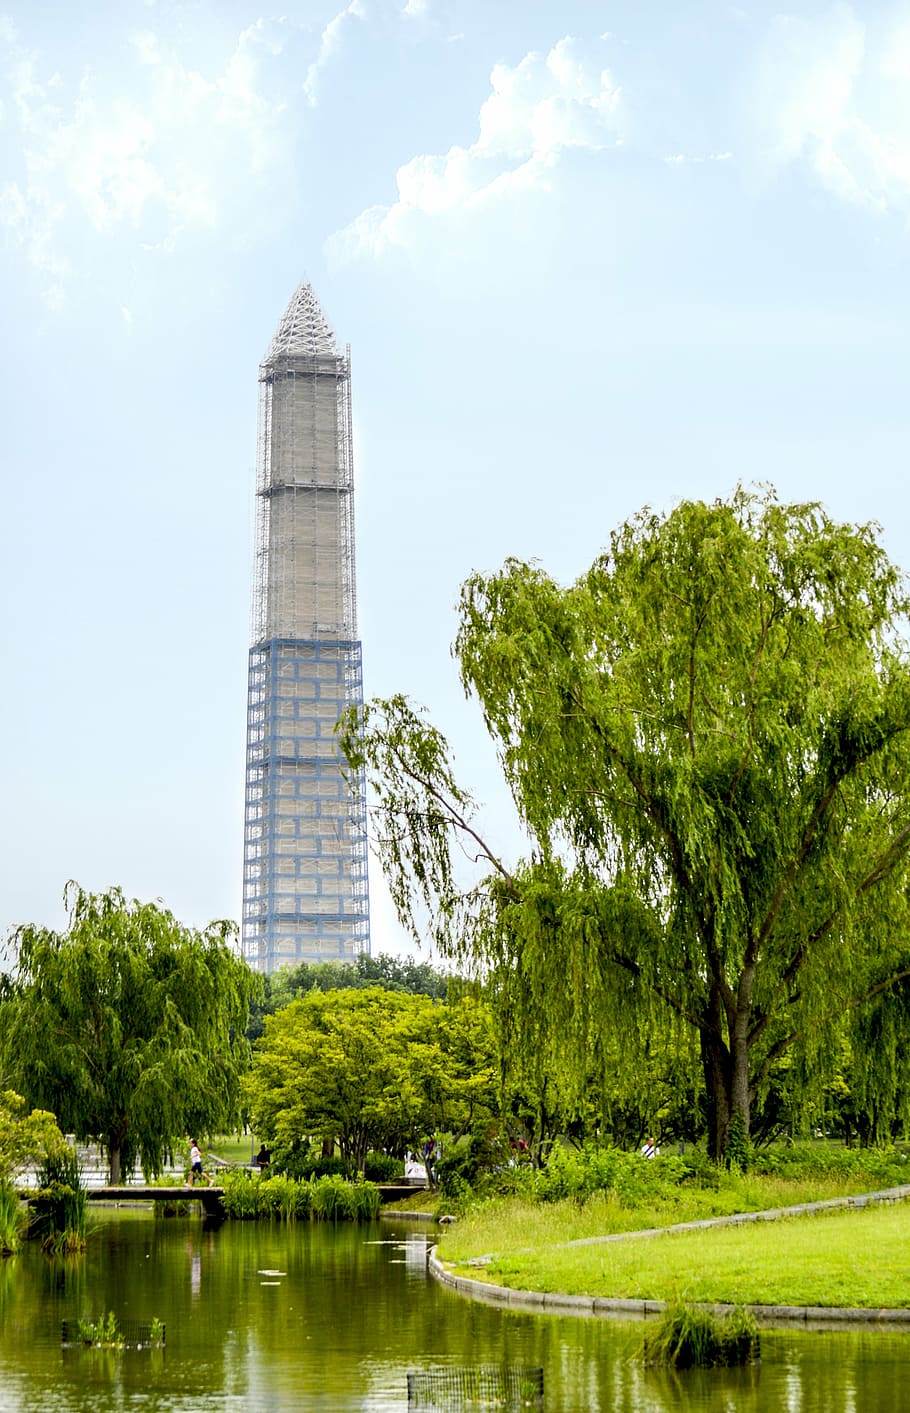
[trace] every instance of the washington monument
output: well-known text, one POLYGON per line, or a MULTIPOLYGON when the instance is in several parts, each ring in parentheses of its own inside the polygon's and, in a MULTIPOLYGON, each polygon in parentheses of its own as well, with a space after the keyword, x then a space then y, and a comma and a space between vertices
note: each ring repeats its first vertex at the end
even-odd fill
POLYGON ((347 780, 333 730, 343 708, 362 702, 361 645, 357 637, 349 347, 342 352, 310 285, 302 282, 289 303, 259 370, 259 426, 257 472, 257 532, 248 695, 242 948, 249 965, 263 972, 303 961, 345 960, 369 950, 366 811, 361 782, 347 780))

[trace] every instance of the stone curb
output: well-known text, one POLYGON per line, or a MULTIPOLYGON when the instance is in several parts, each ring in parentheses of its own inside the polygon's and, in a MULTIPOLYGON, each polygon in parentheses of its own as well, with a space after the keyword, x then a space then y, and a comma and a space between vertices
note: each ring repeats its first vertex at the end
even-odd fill
MULTIPOLYGON (((647 1319, 664 1312, 669 1302, 655 1300, 591 1297, 513 1289, 456 1275, 439 1259, 435 1245, 428 1253, 428 1269, 433 1278, 461 1295, 488 1303, 507 1305, 511 1308, 582 1317, 647 1319)), ((878 1192, 779 1209, 679 1224, 668 1227, 582 1239, 560 1244, 561 1248, 703 1230, 708 1228, 774 1220, 838 1209, 862 1208, 879 1203, 894 1203, 910 1198, 910 1184, 878 1192)), ((825 1325, 842 1324, 910 1325, 910 1309, 765 1305, 750 1305, 745 1307, 762 1325, 781 1324, 825 1325)), ((727 1304, 708 1304, 698 1306, 721 1316, 737 1307, 727 1304)))
POLYGON ((831 1199, 789 1207, 742 1213, 722 1217, 697 1220, 658 1228, 577 1239, 560 1244, 560 1248, 579 1247, 633 1239, 645 1239, 677 1233, 698 1231, 728 1226, 735 1226, 758 1222, 774 1221, 841 1209, 860 1209, 871 1205, 897 1203, 910 1198, 910 1184, 870 1193, 831 1199))
POLYGON ((419 1211, 398 1211, 381 1208, 379 1214, 380 1219, 411 1221, 418 1221, 436 1222, 436 1217, 434 1213, 419 1211))

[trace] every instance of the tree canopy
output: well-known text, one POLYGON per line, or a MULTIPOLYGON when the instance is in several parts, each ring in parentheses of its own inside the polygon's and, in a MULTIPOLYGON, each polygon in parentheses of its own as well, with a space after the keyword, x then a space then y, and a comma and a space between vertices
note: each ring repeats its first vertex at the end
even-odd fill
POLYGON ((238 1111, 239 1081, 250 1060, 245 1033, 249 1003, 261 984, 232 948, 235 925, 216 921, 201 932, 181 925, 161 905, 127 900, 118 888, 93 895, 70 883, 65 891, 70 923, 63 934, 27 924, 14 931, 15 976, 0 1007, 0 1037, 6 1073, 30 1103, 52 1110, 64 1130, 99 1141, 108 1153, 112 1183, 139 1158, 146 1173, 158 1173, 164 1157, 189 1131, 209 1132, 234 1125, 238 1111))
POLYGON ((0 1183, 9 1180, 15 1169, 25 1163, 39 1161, 66 1150, 65 1140, 52 1113, 40 1110, 28 1111, 24 1098, 10 1089, 0 1092, 0 1183))
POLYGON ((446 999, 451 984, 456 978, 429 963, 381 954, 374 956, 362 953, 351 961, 302 962, 296 966, 286 966, 264 977, 264 993, 261 1001, 253 1004, 247 1033, 251 1043, 259 1038, 264 1031, 264 1017, 275 1012, 311 990, 362 989, 378 986, 386 990, 425 995, 438 999, 446 999))
POLYGON ((418 1147, 422 1137, 438 1129, 459 1132, 476 1123, 479 1114, 489 1115, 495 1103, 495 1064, 489 1014, 481 1002, 469 996, 447 1007, 427 997, 375 988, 325 991, 312 990, 265 1020, 265 1033, 255 1046, 252 1071, 244 1084, 256 1131, 278 1147, 289 1148, 304 1138, 337 1142, 350 1174, 363 1170, 367 1152, 387 1150, 399 1154, 418 1147))
POLYGON ((714 1155, 748 1138, 751 1106, 766 1090, 773 1067, 789 1050, 816 1072, 824 1069, 833 1026, 905 978, 910 818, 910 674, 903 632, 908 603, 904 581, 881 547, 876 526, 837 525, 817 504, 780 505, 773 493, 739 490, 727 502, 684 502, 666 516, 644 510, 613 532, 608 548, 573 586, 561 587, 536 566, 512 560, 494 575, 473 574, 463 586, 455 651, 466 691, 478 699, 531 847, 527 858, 507 864, 484 841, 471 795, 457 782, 447 741, 401 696, 349 713, 342 726, 342 746, 353 765, 366 767, 378 800, 380 852, 400 918, 418 935, 427 925, 444 955, 472 958, 488 969, 519 1051, 529 1030, 559 1051, 567 1072, 581 1078, 600 1036, 620 1045, 631 1074, 649 1035, 694 1036, 703 1072, 714 1155), (459 848, 477 859, 482 876, 466 883, 457 862, 459 848))

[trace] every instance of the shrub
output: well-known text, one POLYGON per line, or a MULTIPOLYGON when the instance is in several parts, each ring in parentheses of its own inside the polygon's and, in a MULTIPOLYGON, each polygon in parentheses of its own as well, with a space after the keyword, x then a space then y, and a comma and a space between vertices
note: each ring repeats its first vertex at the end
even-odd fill
POLYGON ((301 1181, 323 1176, 344 1176, 346 1172, 345 1164, 340 1157, 323 1155, 307 1141, 293 1143, 285 1147, 278 1145, 272 1151, 271 1168, 273 1173, 279 1173, 301 1181))
POLYGON ((366 1158, 364 1168, 364 1177, 369 1181, 379 1183, 387 1183, 403 1176, 404 1166, 403 1161, 385 1153, 369 1153, 366 1158))

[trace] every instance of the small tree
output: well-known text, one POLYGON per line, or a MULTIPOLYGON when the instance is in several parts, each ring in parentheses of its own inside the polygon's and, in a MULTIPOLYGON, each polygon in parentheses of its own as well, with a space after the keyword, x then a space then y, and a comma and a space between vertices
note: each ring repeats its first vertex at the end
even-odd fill
POLYGON ((65 893, 70 923, 63 934, 33 926, 18 927, 12 935, 16 971, 6 999, 0 1007, 0 1036, 6 1068, 29 1102, 53 1109, 63 1127, 82 1139, 97 1138, 108 1154, 112 1184, 139 1158, 146 1173, 159 1173, 164 1157, 188 1131, 210 1132, 236 1123, 240 1079, 250 1060, 245 1033, 250 999, 258 992, 259 981, 233 950, 234 924, 215 922, 201 932, 182 926, 162 906, 127 900, 119 889, 93 895, 70 883, 65 893))
POLYGON ((338 1142, 349 1175, 362 1171, 367 1153, 384 1149, 397 1153, 416 1147, 422 1135, 440 1128, 454 1130, 471 1125, 480 1111, 490 1112, 494 1104, 494 1076, 489 1018, 478 1014, 479 1003, 466 1000, 452 1009, 423 996, 369 988, 308 993, 265 1020, 265 1033, 255 1046, 252 1070, 244 1086, 256 1129, 278 1146, 289 1147, 304 1138, 338 1142))
POLYGON ((17 1168, 27 1163, 36 1163, 61 1154, 66 1148, 65 1140, 52 1113, 40 1110, 27 1111, 26 1101, 21 1095, 11 1090, 0 1092, 0 1182, 10 1179, 17 1168))

